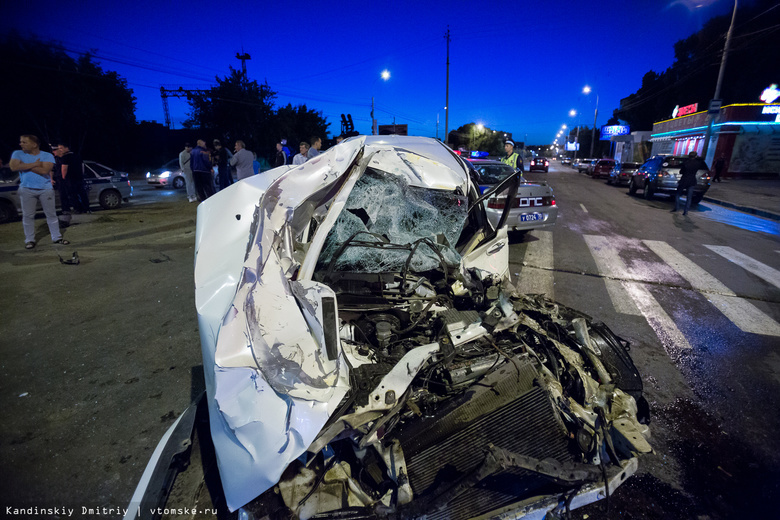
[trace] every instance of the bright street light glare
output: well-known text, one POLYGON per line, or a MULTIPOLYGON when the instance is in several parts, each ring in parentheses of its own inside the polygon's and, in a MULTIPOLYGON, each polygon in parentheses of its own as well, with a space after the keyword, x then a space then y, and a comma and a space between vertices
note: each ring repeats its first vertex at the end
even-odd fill
POLYGON ((583 89, 583 93, 588 94, 593 90, 588 86, 586 85, 583 89))
POLYGON ((571 111, 570 109, 569 115, 572 117, 576 116, 577 114, 576 110, 572 109, 571 111))
POLYGON ((387 80, 390 78, 390 72, 386 69, 381 72, 381 78, 386 81, 387 80))
POLYGON ((481 124, 477 124, 476 126, 478 130, 482 131, 484 128, 483 124, 479 123, 481 124))

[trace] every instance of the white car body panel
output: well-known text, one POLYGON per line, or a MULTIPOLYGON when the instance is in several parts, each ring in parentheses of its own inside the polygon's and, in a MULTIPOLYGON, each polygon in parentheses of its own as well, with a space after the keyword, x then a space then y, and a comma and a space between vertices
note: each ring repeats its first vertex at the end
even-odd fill
MULTIPOLYGON (((239 182, 199 204, 196 237, 195 270, 196 303, 203 355, 211 435, 228 508, 234 512, 277 484, 286 468, 308 451, 317 453, 348 426, 355 427, 377 421, 359 443, 361 447, 373 443, 388 462, 392 474, 404 473, 401 447, 379 446, 377 429, 383 424, 382 414, 403 404, 400 398, 432 358, 440 354, 440 344, 427 342, 409 350, 372 390, 368 405, 358 406, 353 413, 325 427, 350 390, 350 370, 371 362, 366 355, 356 351, 349 341, 354 330, 339 322, 338 302, 333 288, 314 279, 318 261, 323 261, 326 238, 347 209, 348 196, 369 167, 381 173, 381 179, 395 177, 399 185, 429 188, 434 201, 438 191, 452 196, 441 213, 467 214, 467 195, 477 193, 465 165, 442 144, 432 139, 391 136, 351 138, 297 167, 283 166, 239 182)), ((482 243, 472 247, 457 261, 465 280, 475 274, 485 280, 509 282, 507 227, 482 236, 482 243)), ((494 332, 515 328, 521 320, 507 295, 502 293, 491 308, 494 316, 502 316, 491 324, 470 318, 448 327, 452 343, 461 344, 494 332)), ((363 209, 365 219, 379 218, 388 207, 406 207, 395 199, 367 190, 359 192, 368 202, 363 209)), ((399 505, 412 501, 411 487, 397 480, 401 493, 399 505)), ((423 232, 439 231, 438 206, 430 203, 434 218, 434 226, 423 226, 423 232)), ((344 481, 358 497, 356 485, 345 473, 344 481)), ((282 495, 294 492, 289 482, 280 485, 282 495)), ((455 246, 441 229, 440 243, 455 246)), ((437 309, 437 297, 426 300, 429 308, 437 309)), ((359 500, 364 505, 375 504, 375 500, 365 496, 359 500)), ((438 256, 444 266, 445 245, 438 256)), ((555 393, 557 386, 551 381, 548 392, 555 393)), ((311 502, 305 511, 317 512, 311 502)))

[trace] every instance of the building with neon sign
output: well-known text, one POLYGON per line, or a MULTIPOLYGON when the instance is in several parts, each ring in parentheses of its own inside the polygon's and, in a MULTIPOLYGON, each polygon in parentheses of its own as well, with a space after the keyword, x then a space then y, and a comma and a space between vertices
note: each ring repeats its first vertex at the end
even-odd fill
MULTIPOLYGON (((780 103, 770 104, 758 103, 724 105, 714 117, 712 131, 706 161, 711 166, 716 158, 724 154, 726 161, 725 176, 744 176, 760 174, 769 174, 780 175, 780 103)), ((684 155, 692 151, 702 153, 708 123, 706 110, 654 123, 650 139, 652 146, 652 154, 667 154, 684 155)))

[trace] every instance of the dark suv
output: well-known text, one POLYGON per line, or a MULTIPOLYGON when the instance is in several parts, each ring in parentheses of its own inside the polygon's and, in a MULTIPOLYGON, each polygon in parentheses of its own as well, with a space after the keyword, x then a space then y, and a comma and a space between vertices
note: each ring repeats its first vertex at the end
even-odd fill
MULTIPOLYGON (((633 195, 639 190, 643 190, 644 199, 651 199, 655 193, 662 192, 671 195, 675 194, 680 175, 680 169, 683 163, 688 160, 687 156, 658 155, 650 158, 633 174, 629 182, 629 193, 633 195)), ((702 168, 696 172, 697 184, 694 188, 692 203, 694 205, 699 203, 710 186, 710 174, 708 169, 702 168)))

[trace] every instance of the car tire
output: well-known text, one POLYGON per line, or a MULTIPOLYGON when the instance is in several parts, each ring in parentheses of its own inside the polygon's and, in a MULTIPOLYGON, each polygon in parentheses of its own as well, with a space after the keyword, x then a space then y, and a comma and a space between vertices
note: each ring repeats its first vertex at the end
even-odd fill
POLYGON ((643 192, 643 198, 646 200, 652 200, 654 196, 654 191, 648 182, 647 184, 646 182, 643 192))
POLYGON ((181 176, 179 176, 174 178, 173 183, 173 187, 176 189, 180 189, 185 188, 186 184, 186 180, 181 176))
POLYGON ((99 196, 99 202, 100 206, 104 209, 115 209, 120 207, 122 201, 121 194, 117 190, 113 189, 108 189, 101 192, 99 196))
POLYGON ((0 200, 0 225, 11 221, 17 217, 17 212, 12 203, 6 200, 0 200))
POLYGON ((629 182, 628 189, 628 193, 631 195, 635 195, 637 191, 637 187, 635 183, 633 177, 629 182))

